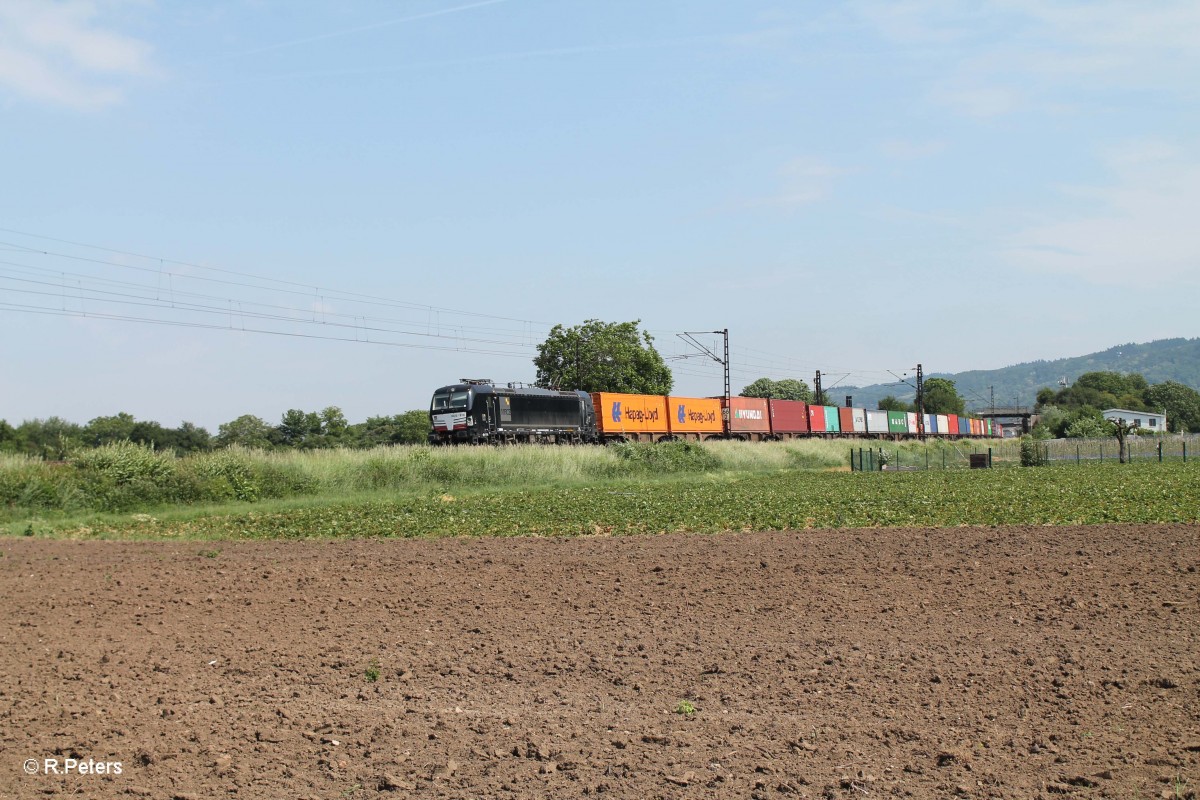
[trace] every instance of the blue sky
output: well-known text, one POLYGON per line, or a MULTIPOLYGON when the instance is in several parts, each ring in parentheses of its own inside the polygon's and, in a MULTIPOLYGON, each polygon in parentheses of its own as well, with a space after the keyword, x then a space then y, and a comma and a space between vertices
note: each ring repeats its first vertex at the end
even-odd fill
MULTIPOLYGON (((467 375, 531 382, 533 347, 554 323, 641 319, 667 357, 690 353, 675 333, 730 328, 735 391, 758 376, 811 378, 816 368, 849 384, 878 383, 921 362, 928 372, 991 368, 1100 350, 1119 343, 1200 334, 1200 150, 1200 6, 1187 2, 878 2, 426 0, 332 3, 5 0, 0 14, 0 356, 5 366, 0 419, 60 416, 79 422, 122 410, 172 426, 186 419, 210 428, 249 412, 275 423, 284 409, 340 406, 352 421, 426 406, 430 389, 467 375)), ((720 365, 692 357, 672 361, 680 394, 719 394, 720 365)))

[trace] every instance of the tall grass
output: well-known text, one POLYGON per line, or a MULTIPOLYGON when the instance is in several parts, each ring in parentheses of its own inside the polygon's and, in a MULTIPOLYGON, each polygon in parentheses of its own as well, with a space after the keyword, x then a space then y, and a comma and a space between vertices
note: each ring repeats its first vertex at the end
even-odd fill
POLYGON ((0 452, 0 470, 16 469, 34 463, 39 463, 43 460, 38 457, 9 453, 0 452))
POLYGON ((482 447, 430 448, 423 446, 382 447, 369 450, 286 451, 254 454, 259 458, 299 472, 316 481, 323 491, 355 491, 433 486, 562 485, 646 475, 694 472, 750 472, 786 469, 829 469, 847 465, 849 449, 843 442, 816 440, 798 440, 778 443, 754 443, 730 441, 615 444, 607 447, 580 447, 525 445, 497 448, 482 447))
MULTIPOLYGON (((640 480, 689 473, 723 474, 846 468, 853 442, 846 440, 797 440, 773 443, 723 441, 619 444, 606 447, 540 446, 430 448, 426 446, 394 446, 363 450, 269 451, 235 448, 177 458, 126 441, 76 453, 65 464, 9 455, 0 460, 0 522, 50 513, 141 511, 169 505, 221 504, 309 496, 340 496, 365 493, 414 493, 496 487, 568 486, 636 478, 640 480)), ((890 448, 919 448, 925 445, 888 444, 890 448)))
POLYGON ((255 453, 255 457, 287 469, 293 469, 315 481, 323 491, 344 492, 441 487, 516 485, 559 485, 615 479, 638 474, 716 471, 726 468, 710 444, 679 442, 658 445, 624 444, 607 447, 582 447, 523 445, 499 448, 480 447, 434 448, 423 446, 399 446, 360 450, 255 453))

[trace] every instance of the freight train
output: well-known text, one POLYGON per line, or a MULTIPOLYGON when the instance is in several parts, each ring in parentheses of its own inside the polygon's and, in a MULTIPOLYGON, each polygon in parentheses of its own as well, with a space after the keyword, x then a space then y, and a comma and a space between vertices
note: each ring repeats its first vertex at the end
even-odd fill
MULTIPOLYGON (((899 439, 921 435, 917 413, 817 405, 798 401, 735 397, 724 399, 555 390, 496 386, 489 380, 466 380, 436 389, 430 405, 430 445, 537 442, 544 443, 600 443, 634 441, 705 440, 727 438, 754 441, 776 441, 795 438, 840 437, 899 439)), ((925 414, 923 435, 948 438, 1001 437, 1003 428, 991 421, 964 416, 925 414)))

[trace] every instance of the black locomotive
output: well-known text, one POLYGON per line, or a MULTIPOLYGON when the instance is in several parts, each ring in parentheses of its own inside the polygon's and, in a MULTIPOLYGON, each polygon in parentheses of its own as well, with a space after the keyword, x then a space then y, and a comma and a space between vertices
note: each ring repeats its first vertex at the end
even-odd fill
POLYGON ((489 380, 462 379, 460 383, 439 388, 434 392, 430 408, 431 426, 430 445, 534 442, 545 443, 582 443, 598 441, 594 407, 590 395, 582 391, 564 391, 496 386, 489 380))

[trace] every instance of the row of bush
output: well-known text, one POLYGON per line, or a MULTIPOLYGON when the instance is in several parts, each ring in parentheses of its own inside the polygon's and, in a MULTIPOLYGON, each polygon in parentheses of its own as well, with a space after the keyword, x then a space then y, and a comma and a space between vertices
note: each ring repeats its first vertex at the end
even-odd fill
POLYGON ((91 511, 124 512, 178 504, 204 504, 367 491, 491 485, 526 485, 611 479, 642 474, 650 475, 711 471, 723 468, 723 459, 710 447, 685 441, 655 445, 629 443, 606 448, 537 447, 432 449, 424 446, 381 447, 371 451, 327 451, 299 454, 233 448, 178 457, 124 440, 75 453, 64 462, 46 462, 35 458, 9 457, 0 463, 0 513, 9 520, 37 513, 91 511))
POLYGON ((308 494, 317 491, 317 482, 298 470, 256 458, 245 452, 222 451, 180 459, 131 442, 120 442, 81 452, 67 462, 49 463, 33 459, 9 462, 0 472, 0 504, 10 517, 21 512, 60 511, 124 511, 170 504, 216 503, 308 494))

